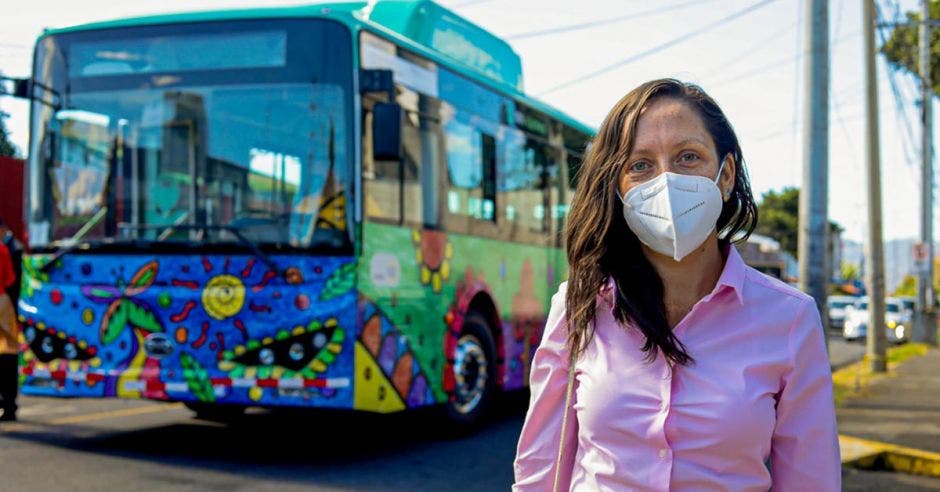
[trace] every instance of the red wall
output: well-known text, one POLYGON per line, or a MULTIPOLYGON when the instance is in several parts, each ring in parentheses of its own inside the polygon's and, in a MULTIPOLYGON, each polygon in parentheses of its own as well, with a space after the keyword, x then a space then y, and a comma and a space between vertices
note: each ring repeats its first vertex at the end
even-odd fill
POLYGON ((23 192, 25 164, 23 160, 5 157, 0 157, 0 217, 10 228, 18 239, 25 244, 25 235, 23 217, 23 192))

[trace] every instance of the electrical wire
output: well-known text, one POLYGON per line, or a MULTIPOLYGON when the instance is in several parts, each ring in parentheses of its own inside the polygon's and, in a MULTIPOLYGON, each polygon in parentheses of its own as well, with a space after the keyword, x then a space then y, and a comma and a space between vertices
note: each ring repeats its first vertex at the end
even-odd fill
MULTIPOLYGON (((906 102, 898 87, 896 78, 897 70, 889 65, 886 67, 889 83, 895 103, 896 108, 895 115, 901 125, 905 131, 906 141, 907 145, 902 145, 908 166, 913 165, 914 161, 913 155, 917 153, 917 147, 912 125, 908 113, 905 108, 906 102)), ((883 46, 888 41, 884 29, 883 22, 884 20, 879 2, 875 2, 877 21, 877 25, 882 26, 877 29, 877 33, 883 46)))
POLYGON ((539 30, 506 35, 501 37, 508 40, 516 40, 529 39, 548 35, 565 33, 613 24, 625 21, 653 15, 657 15, 692 6, 698 6, 715 0, 693 0, 665 6, 657 8, 611 18, 598 20, 539 30))
MULTIPOLYGON (((718 85, 739 82, 755 76, 760 75, 771 69, 781 67, 799 61, 806 55, 803 51, 798 54, 780 58, 768 63, 739 74, 722 79, 716 82, 709 83, 712 85, 718 85)), ((852 38, 861 35, 860 30, 846 35, 830 43, 830 46, 838 44, 852 38)))
POLYGON ((727 62, 721 64, 717 67, 702 75, 701 78, 705 79, 722 72, 728 68, 737 64, 744 60, 749 56, 769 46, 772 41, 776 40, 782 35, 792 29, 797 25, 797 21, 793 22, 750 45, 744 50, 729 57, 727 62))
POLYGON ((750 13, 775 1, 776 0, 762 0, 745 8, 704 26, 684 34, 641 52, 632 55, 604 67, 554 86, 538 94, 540 96, 554 92, 586 81, 664 50, 698 36, 742 16, 750 13))

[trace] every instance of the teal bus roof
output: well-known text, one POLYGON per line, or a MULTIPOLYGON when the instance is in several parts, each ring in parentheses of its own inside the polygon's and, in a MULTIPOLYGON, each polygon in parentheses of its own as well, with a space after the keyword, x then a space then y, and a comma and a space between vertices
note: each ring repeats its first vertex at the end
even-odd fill
POLYGON ((384 0, 376 2, 355 1, 295 6, 271 7, 188 12, 153 15, 103 21, 62 28, 45 30, 42 36, 71 32, 164 24, 254 19, 295 18, 331 18, 342 22, 353 28, 364 28, 394 39, 396 43, 468 77, 507 94, 518 101, 586 134, 593 135, 595 130, 542 101, 526 95, 523 90, 521 62, 518 56, 506 42, 478 26, 430 0, 384 0))

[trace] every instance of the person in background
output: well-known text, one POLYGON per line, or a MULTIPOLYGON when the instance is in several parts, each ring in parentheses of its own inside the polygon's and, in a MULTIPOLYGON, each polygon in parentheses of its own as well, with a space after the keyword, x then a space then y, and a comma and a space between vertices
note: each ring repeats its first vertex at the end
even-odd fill
MULTIPOLYGON (((17 287, 17 276, 11 256, 10 250, 7 246, 7 235, 2 234, 0 244, 0 409, 4 410, 0 417, 0 421, 16 421, 16 399, 18 391, 18 352, 17 347, 18 331, 16 311, 13 303, 13 299, 8 292, 17 287)), ((5 229, 1 222, 0 229, 5 229)), ((0 235, 5 231, 0 230, 0 235)))

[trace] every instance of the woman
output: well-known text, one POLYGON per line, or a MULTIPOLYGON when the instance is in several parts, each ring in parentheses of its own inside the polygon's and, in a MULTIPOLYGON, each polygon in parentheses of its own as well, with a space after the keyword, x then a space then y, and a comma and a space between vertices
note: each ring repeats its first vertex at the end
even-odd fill
POLYGON ((745 265, 730 241, 747 237, 756 225, 757 215, 737 137, 718 105, 698 86, 669 79, 647 82, 626 95, 609 113, 583 163, 566 230, 569 279, 553 298, 542 342, 534 357, 530 378, 531 400, 515 460, 515 490, 773 490, 839 490, 841 470, 832 394, 831 375, 818 311, 812 298, 745 265))

